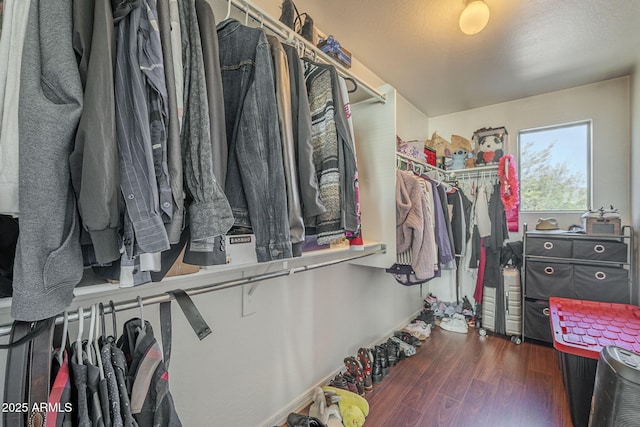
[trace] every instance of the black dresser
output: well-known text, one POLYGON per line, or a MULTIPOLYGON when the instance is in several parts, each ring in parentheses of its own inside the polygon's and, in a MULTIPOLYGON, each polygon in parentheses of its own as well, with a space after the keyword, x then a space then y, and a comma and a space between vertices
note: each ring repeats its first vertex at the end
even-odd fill
POLYGON ((633 230, 628 226, 624 226, 621 234, 582 234, 557 231, 525 231, 524 236, 523 337, 551 343, 553 342, 549 318, 549 296, 555 296, 576 299, 616 303, 637 303, 632 284, 633 242, 633 230))

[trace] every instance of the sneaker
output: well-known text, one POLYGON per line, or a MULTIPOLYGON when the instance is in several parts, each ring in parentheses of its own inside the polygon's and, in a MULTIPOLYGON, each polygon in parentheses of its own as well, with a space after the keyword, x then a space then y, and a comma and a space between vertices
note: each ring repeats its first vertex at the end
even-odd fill
POLYGON ((409 333, 402 331, 394 331, 394 336, 411 345, 415 347, 419 347, 422 343, 421 340, 409 333))
POLYGON ((408 331, 418 338, 423 341, 427 339, 430 335, 431 331, 431 325, 426 323, 422 321, 416 321, 407 325, 403 330, 408 331))
POLYGON ((450 331, 461 333, 468 333, 468 326, 466 320, 463 315, 459 314, 455 314, 449 318, 443 318, 440 323, 440 327, 445 330, 450 331))
POLYGON ((408 357, 416 354, 416 350, 415 347, 400 339, 394 336, 390 338, 390 339, 394 341, 399 347, 399 348, 403 350, 405 355, 408 357))

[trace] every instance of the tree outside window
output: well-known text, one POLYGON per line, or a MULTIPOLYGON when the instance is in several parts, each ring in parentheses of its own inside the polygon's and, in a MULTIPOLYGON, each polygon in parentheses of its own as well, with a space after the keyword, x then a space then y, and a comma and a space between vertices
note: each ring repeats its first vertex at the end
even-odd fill
POLYGON ((590 205, 590 170, 591 122, 586 121, 564 125, 519 131, 520 207, 522 212, 543 212, 576 211, 584 212, 590 205))

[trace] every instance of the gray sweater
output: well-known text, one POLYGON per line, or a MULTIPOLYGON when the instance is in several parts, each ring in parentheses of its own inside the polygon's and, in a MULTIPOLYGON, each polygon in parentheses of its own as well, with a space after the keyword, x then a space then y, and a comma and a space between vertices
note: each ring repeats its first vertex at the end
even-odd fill
POLYGON ((53 316, 64 310, 71 302, 75 285, 81 280, 83 268, 79 237, 80 226, 70 177, 69 158, 82 108, 82 86, 72 44, 72 3, 66 0, 32 0, 24 45, 19 108, 19 136, 21 143, 19 156, 20 230, 14 269, 12 316, 15 320, 34 321, 53 316))

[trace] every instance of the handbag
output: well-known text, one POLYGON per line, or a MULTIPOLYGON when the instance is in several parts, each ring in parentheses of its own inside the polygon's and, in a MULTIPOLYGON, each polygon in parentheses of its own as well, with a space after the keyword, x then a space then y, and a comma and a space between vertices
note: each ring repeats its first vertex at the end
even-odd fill
POLYGON ((292 0, 283 0, 281 8, 282 10, 279 20, 281 22, 296 32, 315 46, 315 32, 313 19, 306 13, 300 14, 292 0))
POLYGON ((12 426, 45 427, 50 387, 50 376, 52 360, 51 350, 53 342, 55 323, 55 317, 34 322, 14 321, 10 335, 10 343, 0 346, 0 348, 8 349, 4 393, 4 400, 7 410, 3 412, 3 425, 12 426))

